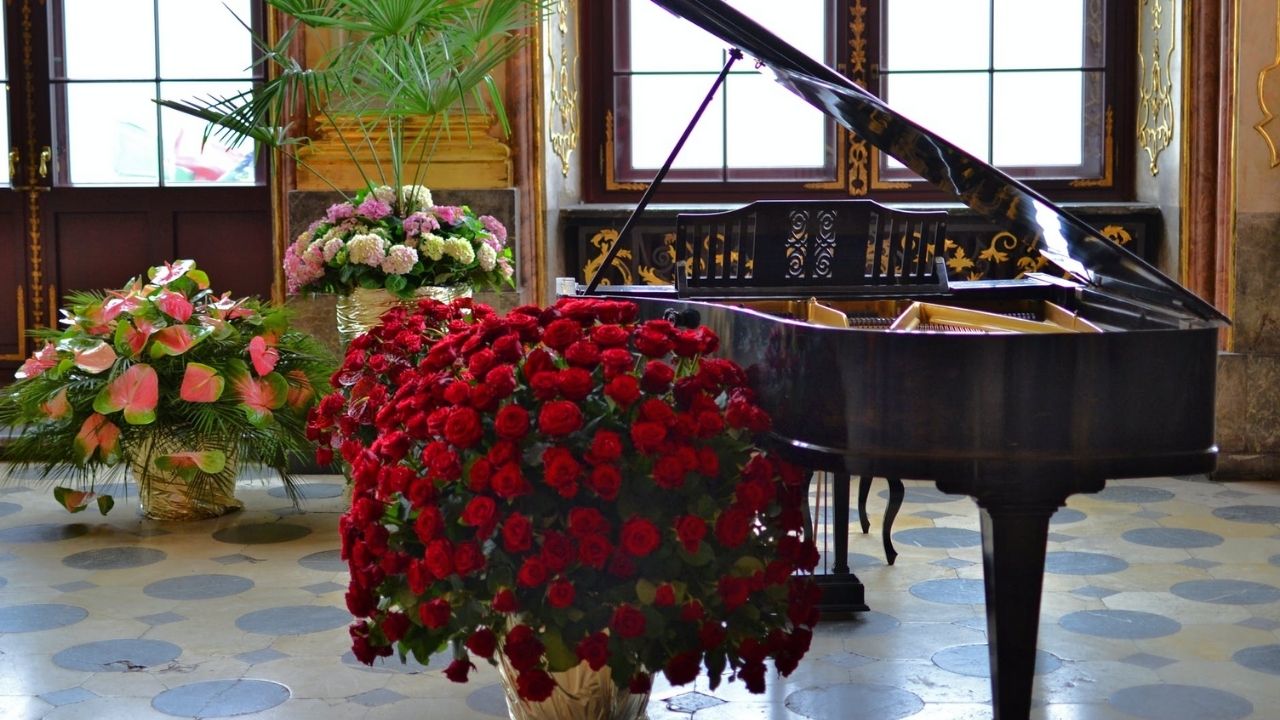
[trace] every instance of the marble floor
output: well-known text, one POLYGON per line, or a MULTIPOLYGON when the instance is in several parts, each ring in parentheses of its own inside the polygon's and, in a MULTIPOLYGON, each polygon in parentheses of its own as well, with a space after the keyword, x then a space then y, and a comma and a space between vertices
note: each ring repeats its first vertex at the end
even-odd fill
MULTIPOLYGON (((215 520, 184 524, 144 520, 123 500, 110 515, 67 515, 44 488, 14 480, 0 488, 0 718, 98 720, 191 717, 354 719, 506 717, 495 671, 485 665, 463 686, 443 678, 443 663, 357 665, 347 648, 344 564, 338 559, 337 518, 342 506, 340 478, 308 476, 302 511, 290 507, 280 487, 252 479, 239 483, 245 511, 215 520)), ((1280 483, 1211 483, 1197 477, 1112 482, 1099 496, 1076 496, 1053 520, 1045 584, 1033 718, 1048 720, 1276 720, 1280 712, 1280 483)), ((750 696, 736 683, 711 693, 704 681, 674 689, 658 683, 648 711, 653 720, 804 718, 971 720, 990 717, 977 512, 971 501, 911 482, 893 534, 900 555, 894 567, 884 565, 878 526, 886 495, 880 482, 868 508, 874 532, 852 536, 851 553, 872 610, 851 621, 821 624, 810 653, 790 679, 771 678, 766 695, 750 696)))

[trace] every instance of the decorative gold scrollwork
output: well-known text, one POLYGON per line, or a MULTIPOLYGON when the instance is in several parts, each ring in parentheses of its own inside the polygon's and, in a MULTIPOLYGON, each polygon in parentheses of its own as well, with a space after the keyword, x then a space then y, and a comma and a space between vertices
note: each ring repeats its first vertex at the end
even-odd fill
POLYGON ((577 68, 579 59, 576 43, 569 31, 570 18, 577 22, 577 0, 558 0, 556 11, 558 18, 557 28, 559 33, 558 58, 553 43, 548 43, 547 53, 550 66, 552 82, 549 95, 555 114, 550 123, 554 129, 556 118, 559 122, 559 129, 549 132, 551 147, 561 162, 562 176, 569 177, 571 153, 577 148, 579 123, 578 108, 577 68))
MULTIPOLYGON (((1253 126, 1262 136, 1268 148, 1270 155, 1270 162, 1269 167, 1274 168, 1280 165, 1280 153, 1277 149, 1277 141, 1271 135, 1267 127, 1275 118, 1267 102, 1268 81, 1280 67, 1280 0, 1277 0, 1277 13, 1276 36, 1274 52, 1274 62, 1258 71, 1256 83, 1259 107, 1262 113, 1262 119, 1253 126)), ((1270 85, 1273 93, 1276 86, 1270 85)))
POLYGON ((1129 245, 1133 239, 1132 235, 1124 226, 1113 224, 1101 228, 1101 233, 1108 238, 1120 245, 1125 246, 1129 245))
MULTIPOLYGON (((588 260, 583 267, 583 274, 585 278, 590 278, 596 275, 610 249, 618 240, 618 233, 616 229, 606 228, 598 231, 589 241, 589 245, 596 247, 598 251, 595 257, 588 260)), ((611 263, 611 268, 617 271, 621 277, 623 284, 632 284, 632 272, 630 266, 633 255, 631 250, 621 248, 611 263)), ((607 275, 601 278, 601 285, 612 284, 607 275)))
MULTIPOLYGON (((1149 171, 1153 177, 1159 174, 1157 160, 1162 151, 1170 145, 1173 133, 1174 116, 1172 98, 1172 81, 1169 71, 1172 66, 1174 47, 1171 31, 1167 51, 1162 57, 1161 51, 1162 9, 1161 0, 1151 0, 1151 31, 1152 43, 1149 67, 1141 47, 1138 54, 1140 72, 1138 142, 1149 156, 1149 171)), ((1148 6, 1148 0, 1143 0, 1143 5, 1148 6)))

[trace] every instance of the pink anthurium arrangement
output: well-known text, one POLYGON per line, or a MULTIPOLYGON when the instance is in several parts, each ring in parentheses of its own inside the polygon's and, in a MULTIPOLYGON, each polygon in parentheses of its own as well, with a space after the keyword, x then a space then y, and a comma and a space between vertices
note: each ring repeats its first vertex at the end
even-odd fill
POLYGON ((46 476, 71 477, 78 487, 58 487, 54 497, 71 512, 81 511, 95 501, 104 514, 112 506, 112 498, 93 492, 102 471, 116 471, 145 452, 149 465, 193 483, 224 471, 234 456, 239 463, 264 464, 278 470, 289 488, 289 462, 308 453, 304 418, 317 397, 313 388, 326 385, 333 365, 323 348, 308 336, 289 329, 285 312, 252 299, 235 299, 211 290, 208 276, 189 259, 154 267, 119 290, 72 293, 61 312, 64 329, 38 331, 36 352, 16 372, 17 381, 0 390, 0 425, 13 427, 17 434, 0 455, 13 471, 28 466, 39 466, 46 476))

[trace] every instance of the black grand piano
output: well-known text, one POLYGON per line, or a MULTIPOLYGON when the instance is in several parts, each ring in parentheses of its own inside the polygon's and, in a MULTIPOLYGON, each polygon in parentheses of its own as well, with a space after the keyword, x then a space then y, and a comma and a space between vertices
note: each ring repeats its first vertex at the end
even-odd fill
MULTIPOLYGON (((811 59, 721 0, 652 0, 764 64, 783 85, 922 177, 955 196, 1040 254, 1056 270, 1003 281, 948 282, 939 251, 945 217, 909 215, 863 201, 758 203, 727 214, 680 217, 677 229, 677 280, 674 288, 598 286, 599 277, 575 292, 633 298, 643 316, 711 326, 722 338, 722 353, 746 367, 774 424, 772 440, 779 451, 805 466, 837 473, 930 479, 945 493, 970 495, 980 509, 994 717, 1009 720, 1028 717, 1049 519, 1071 494, 1101 491, 1106 479, 1210 472, 1216 461, 1213 418, 1218 331, 1227 321, 1217 310, 1036 192, 897 113, 837 72, 811 59)), ((666 171, 664 167, 640 203, 639 213, 666 171)), ((840 602, 839 578, 825 590, 840 602)))

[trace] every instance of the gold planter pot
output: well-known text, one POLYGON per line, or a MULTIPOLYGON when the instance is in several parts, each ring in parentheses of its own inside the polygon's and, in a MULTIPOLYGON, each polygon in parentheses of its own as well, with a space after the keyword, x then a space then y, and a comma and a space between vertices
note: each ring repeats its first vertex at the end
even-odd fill
POLYGON ((354 288, 349 294, 338 297, 336 308, 337 327, 340 340, 345 347, 357 336, 378 325, 381 317, 385 312, 397 306, 415 307, 419 299, 434 299, 446 303, 458 298, 471 297, 473 289, 466 285, 448 286, 425 286, 417 289, 412 298, 401 298, 384 289, 354 288))
POLYGON ((510 717, 514 720, 645 720, 649 694, 634 694, 613 684, 610 668, 606 665, 594 672, 585 661, 567 671, 550 673, 558 685, 549 698, 541 702, 529 702, 519 697, 516 682, 518 673, 510 665, 504 653, 500 649, 495 655, 498 659, 498 669, 510 717))

